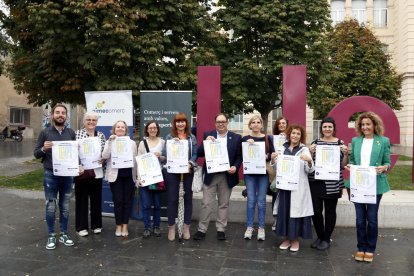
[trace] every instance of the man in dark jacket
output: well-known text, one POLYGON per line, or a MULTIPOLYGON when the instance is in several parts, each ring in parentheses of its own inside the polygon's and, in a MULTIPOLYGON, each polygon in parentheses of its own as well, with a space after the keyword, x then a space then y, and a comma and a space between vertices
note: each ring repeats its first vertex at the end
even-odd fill
POLYGON ((67 246, 73 246, 74 242, 68 237, 67 230, 69 215, 69 203, 72 189, 73 177, 69 176, 55 176, 53 173, 53 168, 52 151, 53 141, 61 141, 76 140, 75 132, 72 129, 65 127, 67 115, 67 109, 65 105, 61 104, 57 104, 52 110, 51 117, 52 125, 46 128, 40 133, 35 147, 34 154, 35 158, 42 158, 43 167, 45 171, 44 176, 44 188, 46 200, 46 220, 49 238, 46 245, 46 249, 51 250, 55 249, 56 245, 55 222, 55 215, 58 203, 60 214, 59 222, 60 224, 60 232, 59 241, 67 246), (59 193, 59 201, 57 199, 59 193))
MULTIPOLYGON (((239 183, 238 170, 242 162, 241 137, 240 135, 230 131, 228 131, 228 115, 220 113, 215 116, 215 123, 216 129, 212 131, 204 133, 203 140, 216 140, 226 144, 229 159, 230 167, 227 171, 215 173, 207 173, 206 165, 204 162, 203 171, 204 179, 202 204, 200 212, 198 229, 193 238, 195 240, 201 240, 205 238, 212 210, 212 206, 217 196, 218 200, 218 208, 216 224, 217 234, 217 240, 226 240, 225 231, 228 219, 228 209, 232 188, 239 183)), ((197 152, 199 157, 204 157, 205 155, 203 143, 202 143, 197 152)))

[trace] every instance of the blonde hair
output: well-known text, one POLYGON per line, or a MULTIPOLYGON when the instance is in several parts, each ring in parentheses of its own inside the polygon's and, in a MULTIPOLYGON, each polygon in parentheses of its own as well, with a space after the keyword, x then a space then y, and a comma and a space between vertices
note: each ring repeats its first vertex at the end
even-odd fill
POLYGON ((383 135, 384 131, 384 125, 382 120, 376 113, 372 112, 365 112, 361 114, 360 114, 355 124, 355 129, 357 134, 359 135, 363 135, 363 133, 361 129, 362 120, 365 119, 369 119, 373 122, 374 128, 374 133, 377 135, 383 135))
POLYGON ((117 120, 119 121, 116 121, 114 125, 113 125, 111 130, 111 134, 115 134, 115 128, 118 123, 121 122, 125 125, 125 131, 124 135, 126 136, 128 133, 128 127, 125 121, 121 120, 117 120))
POLYGON ((260 115, 255 115, 251 117, 248 123, 249 130, 250 129, 252 128, 250 126, 253 121, 258 119, 261 123, 263 126, 263 120, 260 115))

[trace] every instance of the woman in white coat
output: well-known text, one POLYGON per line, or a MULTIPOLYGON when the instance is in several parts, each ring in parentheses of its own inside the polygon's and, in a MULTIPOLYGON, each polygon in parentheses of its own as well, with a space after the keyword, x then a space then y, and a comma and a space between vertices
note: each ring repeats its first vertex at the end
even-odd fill
MULTIPOLYGON (((299 250, 299 237, 306 239, 312 239, 312 232, 311 217, 314 215, 311 196, 307 174, 314 171, 314 165, 309 150, 304 144, 306 140, 306 134, 304 128, 298 125, 291 125, 286 132, 287 141, 284 145, 283 155, 300 156, 300 165, 299 184, 297 190, 292 191, 288 190, 279 189, 279 193, 274 208, 274 215, 277 215, 276 234, 285 237, 279 248, 285 250, 290 248, 290 251, 295 252, 299 250)), ((278 153, 273 153, 271 162, 276 164, 278 153)))
POLYGON ((128 126, 124 121, 120 120, 113 125, 111 133, 112 133, 105 145, 102 155, 103 159, 108 159, 105 178, 108 180, 111 189, 114 206, 114 210, 116 226, 115 236, 119 237, 123 236, 124 238, 128 237, 128 225, 133 197, 135 182, 137 178, 137 168, 135 156, 137 155, 137 147, 135 142, 131 139, 129 142, 131 149, 131 156, 133 160, 133 166, 126 168, 113 168, 113 162, 111 154, 112 145, 117 137, 128 136, 128 126))

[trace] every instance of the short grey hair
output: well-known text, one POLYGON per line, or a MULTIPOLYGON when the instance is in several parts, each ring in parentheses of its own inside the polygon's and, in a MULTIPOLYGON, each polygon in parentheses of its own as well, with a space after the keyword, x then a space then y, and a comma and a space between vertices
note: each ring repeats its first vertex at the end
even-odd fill
POLYGON ((94 118, 98 120, 99 119, 99 115, 97 113, 93 112, 86 112, 83 117, 83 122, 85 122, 88 117, 90 117, 94 118))

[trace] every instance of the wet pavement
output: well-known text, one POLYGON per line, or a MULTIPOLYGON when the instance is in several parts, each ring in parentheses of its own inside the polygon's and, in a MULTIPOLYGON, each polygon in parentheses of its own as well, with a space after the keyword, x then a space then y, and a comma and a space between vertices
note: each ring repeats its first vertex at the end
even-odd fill
MULTIPOLYGON (((311 241, 302 241, 300 252, 294 253, 277 249, 282 239, 275 236, 268 225, 266 240, 261 243, 254 238, 249 241, 243 240, 244 224, 230 223, 227 232, 227 241, 216 241, 215 227, 211 223, 205 241, 169 242, 166 237, 168 227, 164 221, 161 226, 162 236, 157 238, 142 239, 143 226, 141 221, 130 221, 129 240, 114 237, 115 224, 112 217, 103 218, 103 232, 99 235, 91 234, 87 237, 77 237, 74 228, 74 203, 72 199, 69 233, 76 243, 72 248, 59 243, 55 250, 49 251, 45 249, 46 235, 46 225, 44 219, 44 202, 41 192, 35 192, 31 195, 26 192, 16 190, 0 189, 0 265, 0 275, 155 275, 328 275, 413 275, 414 267, 414 229, 380 229, 378 245, 373 264, 354 262, 352 255, 356 249, 355 228, 335 228, 332 245, 329 250, 321 252, 310 248, 311 241)), ((196 230, 195 221, 192 226, 192 235, 196 230)))

